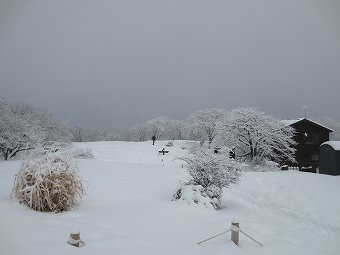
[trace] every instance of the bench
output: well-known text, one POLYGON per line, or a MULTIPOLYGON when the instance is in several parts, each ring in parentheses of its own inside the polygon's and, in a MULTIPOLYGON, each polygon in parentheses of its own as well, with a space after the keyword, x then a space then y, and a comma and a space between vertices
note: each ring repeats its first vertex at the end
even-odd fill
POLYGON ((221 150, 221 147, 215 147, 214 149, 214 153, 217 154, 219 153, 219 150, 221 150))
POLYGON ((160 153, 164 155, 166 154, 164 153, 169 153, 169 151, 166 151, 164 148, 160 151, 157 152, 160 153))

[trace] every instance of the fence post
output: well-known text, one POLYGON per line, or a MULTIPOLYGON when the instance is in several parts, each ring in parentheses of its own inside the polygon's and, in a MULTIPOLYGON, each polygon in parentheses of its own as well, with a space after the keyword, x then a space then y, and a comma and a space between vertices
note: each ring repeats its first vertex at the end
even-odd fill
POLYGON ((72 232, 71 234, 70 232, 70 236, 68 242, 68 243, 74 246, 79 247, 80 239, 80 232, 72 232))
POLYGON ((238 247, 239 243, 239 223, 234 220, 231 223, 231 241, 233 241, 238 247))
POLYGON ((74 229, 74 230, 71 231, 70 234, 68 241, 69 244, 74 246, 77 247, 82 247, 86 244, 80 239, 80 231, 74 229))

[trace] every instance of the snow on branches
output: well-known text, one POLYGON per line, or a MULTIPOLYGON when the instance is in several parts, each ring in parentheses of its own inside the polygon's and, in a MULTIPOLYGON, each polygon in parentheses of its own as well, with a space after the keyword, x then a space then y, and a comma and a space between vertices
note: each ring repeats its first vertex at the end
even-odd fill
POLYGON ((224 144, 231 148, 236 148, 236 156, 239 158, 248 159, 253 162, 260 162, 266 159, 278 162, 286 160, 294 162, 295 142, 293 138, 294 134, 294 130, 292 127, 284 125, 282 122, 263 112, 257 110, 253 108, 244 107, 233 110, 223 122, 220 136, 224 144))
POLYGON ((241 170, 238 163, 234 160, 229 158, 224 155, 218 155, 200 150, 186 157, 179 158, 187 163, 187 169, 190 177, 188 181, 174 193, 174 199, 189 200, 193 199, 195 203, 203 203, 207 206, 207 199, 216 210, 220 205, 220 199, 222 195, 222 189, 227 188, 232 184, 238 183, 240 178, 241 170))
POLYGON ((71 136, 65 124, 54 117, 53 115, 41 110, 35 108, 28 104, 17 104, 13 106, 9 105, 9 103, 2 99, 0 99, 0 151, 6 160, 16 155, 18 152, 34 148, 39 144, 46 142, 55 141, 69 142, 71 140, 71 136))
POLYGON ((158 141, 161 137, 162 137, 165 132, 168 125, 168 121, 169 121, 167 117, 162 116, 157 118, 156 118, 146 122, 146 124, 147 128, 150 133, 150 136, 155 136, 158 141))
POLYGON ((204 110, 198 111, 190 115, 187 119, 186 124, 187 128, 190 132, 191 137, 196 140, 200 141, 201 147, 206 140, 208 140, 209 148, 213 140, 218 132, 218 125, 221 119, 223 119, 226 113, 226 111, 222 109, 208 109, 204 110))

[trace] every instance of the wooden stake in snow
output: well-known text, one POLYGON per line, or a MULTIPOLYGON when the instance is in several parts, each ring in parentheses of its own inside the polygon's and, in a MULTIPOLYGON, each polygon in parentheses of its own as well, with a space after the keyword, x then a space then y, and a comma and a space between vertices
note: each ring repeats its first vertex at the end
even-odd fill
POLYGON ((76 232, 74 233, 70 233, 70 236, 68 240, 68 243, 76 247, 82 247, 86 244, 80 239, 80 232, 76 232))
POLYGON ((231 231, 231 241, 233 241, 238 247, 239 243, 239 232, 240 232, 250 239, 255 242, 262 247, 264 245, 262 244, 244 232, 239 228, 239 222, 235 220, 233 220, 231 224, 231 228, 230 229, 212 237, 206 239, 197 243, 198 244, 200 244, 204 242, 208 241, 224 234, 230 231, 231 231))
POLYGON ((238 247, 239 243, 239 223, 234 220, 233 220, 231 224, 231 241, 233 241, 238 247))

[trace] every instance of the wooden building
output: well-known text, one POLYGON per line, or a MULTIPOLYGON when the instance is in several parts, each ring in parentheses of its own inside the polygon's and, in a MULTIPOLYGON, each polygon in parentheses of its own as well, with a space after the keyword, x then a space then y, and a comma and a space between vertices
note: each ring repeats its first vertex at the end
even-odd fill
POLYGON ((321 143, 320 150, 320 162, 319 173, 323 174, 334 175, 340 175, 340 141, 330 141, 322 144, 321 143))
POLYGON ((325 142, 329 141, 329 134, 334 131, 320 124, 306 118, 301 118, 294 120, 288 120, 284 121, 285 124, 290 126, 294 128, 296 133, 295 132, 296 150, 295 157, 296 163, 288 162, 286 163, 291 166, 298 166, 300 171, 316 172, 319 167, 320 161, 320 145, 325 142))

